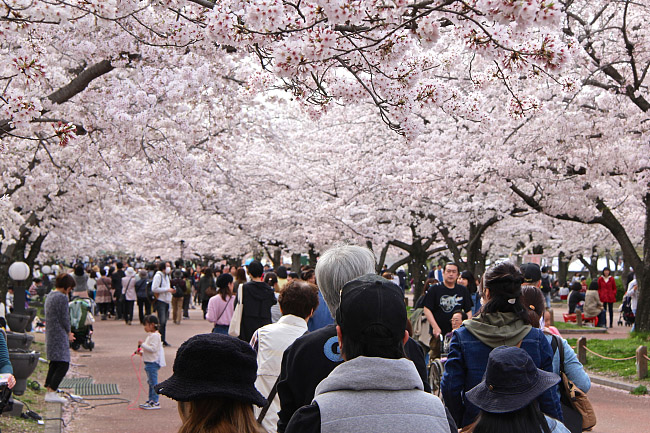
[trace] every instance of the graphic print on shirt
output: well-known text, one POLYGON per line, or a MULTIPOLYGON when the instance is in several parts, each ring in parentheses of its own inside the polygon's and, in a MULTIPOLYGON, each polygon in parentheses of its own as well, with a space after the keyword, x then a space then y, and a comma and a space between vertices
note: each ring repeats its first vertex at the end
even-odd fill
POLYGON ((336 363, 344 361, 340 353, 338 338, 337 336, 333 336, 326 341, 324 345, 324 355, 331 361, 336 363))
POLYGON ((462 296, 455 295, 451 296, 447 295, 440 296, 439 304, 441 309, 446 313, 450 313, 457 307, 462 307, 463 300, 462 296))

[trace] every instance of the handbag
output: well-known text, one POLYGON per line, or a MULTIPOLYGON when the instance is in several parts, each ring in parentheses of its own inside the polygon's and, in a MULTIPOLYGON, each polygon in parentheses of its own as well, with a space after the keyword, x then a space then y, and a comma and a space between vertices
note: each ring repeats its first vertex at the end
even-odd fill
POLYGON ((241 324, 243 313, 243 285, 239 290, 237 297, 238 303, 235 308, 233 314, 229 327, 228 334, 233 337, 239 337, 240 333, 241 324))
POLYGON ((597 424, 596 415, 594 409, 585 393, 576 386, 566 375, 564 369, 564 351, 560 337, 554 335, 552 341, 552 346, 553 350, 559 349, 560 361, 560 375, 561 381, 558 386, 560 392, 564 421, 565 426, 573 433, 590 430, 597 424))
POLYGON ((210 298, 216 295, 217 293, 216 288, 212 286, 208 286, 210 287, 206 288, 204 293, 207 298, 210 298))

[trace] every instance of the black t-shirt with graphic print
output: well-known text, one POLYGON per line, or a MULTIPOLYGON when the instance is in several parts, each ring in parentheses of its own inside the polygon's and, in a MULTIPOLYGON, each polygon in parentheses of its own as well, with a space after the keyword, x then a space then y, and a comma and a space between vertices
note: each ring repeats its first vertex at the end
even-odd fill
POLYGON ((457 284, 451 289, 445 286, 443 282, 435 285, 428 290, 424 300, 424 307, 428 308, 433 314, 434 318, 441 330, 443 336, 452 330, 450 321, 455 310, 462 310, 466 312, 471 311, 472 303, 468 289, 464 286, 457 284))

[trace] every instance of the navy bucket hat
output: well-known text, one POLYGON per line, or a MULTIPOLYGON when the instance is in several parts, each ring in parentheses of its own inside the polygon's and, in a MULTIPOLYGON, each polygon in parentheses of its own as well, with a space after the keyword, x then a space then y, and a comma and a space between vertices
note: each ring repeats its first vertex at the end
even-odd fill
POLYGON ((255 352, 249 344, 228 335, 210 333, 196 335, 187 340, 179 347, 173 366, 173 376, 155 386, 156 392, 178 401, 188 401, 205 398, 226 398, 254 404, 261 407, 265 406, 267 401, 254 386, 257 375, 257 357, 255 352))
POLYGON ((524 408, 544 392, 558 383, 561 379, 558 375, 537 368, 529 354, 525 350, 515 347, 501 346, 494 349, 489 355, 487 367, 482 382, 467 392, 465 396, 471 403, 486 412, 493 413, 503 413, 512 412, 524 408))

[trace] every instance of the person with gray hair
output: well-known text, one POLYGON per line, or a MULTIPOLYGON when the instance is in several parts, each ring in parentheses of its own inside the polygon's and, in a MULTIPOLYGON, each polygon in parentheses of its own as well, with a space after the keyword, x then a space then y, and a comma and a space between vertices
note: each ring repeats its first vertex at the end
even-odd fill
MULTIPOLYGON (((278 432, 284 432, 293 414, 302 406, 311 404, 317 385, 331 373, 342 361, 335 323, 300 337, 284 351, 277 389, 281 408, 279 412, 278 432)), ((315 269, 316 279, 326 304, 332 316, 336 318, 336 312, 340 305, 340 292, 345 284, 363 275, 375 273, 375 257, 372 251, 364 247, 352 245, 340 245, 331 248, 320 256, 315 269)), ((425 391, 430 392, 430 387, 427 380, 424 353, 419 344, 409 338, 405 346, 406 355, 415 365, 423 384, 425 391)))
POLYGON ((315 270, 316 278, 319 289, 322 293, 326 304, 332 316, 334 318, 340 303, 340 292, 342 288, 347 282, 366 274, 375 273, 375 256, 373 252, 367 248, 354 245, 339 245, 328 250, 319 257, 315 270))

